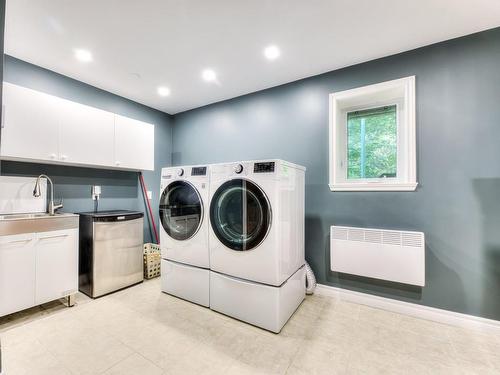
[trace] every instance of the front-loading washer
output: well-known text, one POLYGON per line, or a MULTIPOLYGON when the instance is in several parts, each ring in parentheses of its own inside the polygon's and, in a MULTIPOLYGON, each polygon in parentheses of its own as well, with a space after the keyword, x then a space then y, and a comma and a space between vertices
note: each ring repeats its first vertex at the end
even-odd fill
POLYGON ((162 257, 161 263, 162 279, 162 291, 205 306, 209 306, 209 278, 208 213, 209 191, 209 165, 162 168, 161 178, 160 199, 159 207, 160 224, 160 242, 162 257))
POLYGON ((217 311, 274 332, 279 332, 289 318, 305 297, 304 216, 305 168, 282 160, 275 159, 262 161, 251 161, 212 165, 210 179, 210 224, 209 236, 210 258, 210 307, 217 311))

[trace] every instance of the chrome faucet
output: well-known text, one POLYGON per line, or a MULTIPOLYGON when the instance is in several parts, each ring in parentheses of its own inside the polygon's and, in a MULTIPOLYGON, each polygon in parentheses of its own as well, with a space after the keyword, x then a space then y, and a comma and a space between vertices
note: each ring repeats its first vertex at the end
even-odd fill
POLYGON ((44 177, 45 178, 49 181, 51 190, 50 195, 50 201, 48 207, 49 215, 53 216, 54 215, 56 210, 63 207, 62 201, 61 199, 61 204, 55 205, 54 202, 54 190, 52 181, 47 175, 43 174, 41 174, 37 178, 33 192, 33 196, 38 198, 41 194, 40 183, 40 178, 44 177))

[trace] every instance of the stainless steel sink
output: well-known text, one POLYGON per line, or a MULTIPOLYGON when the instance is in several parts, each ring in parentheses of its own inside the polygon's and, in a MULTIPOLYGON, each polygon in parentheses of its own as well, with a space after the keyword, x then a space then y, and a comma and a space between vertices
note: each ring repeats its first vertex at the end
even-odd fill
POLYGON ((54 215, 49 215, 49 213, 27 213, 23 214, 16 214, 0 215, 0 235, 8 235, 52 231, 65 229, 78 228, 79 216, 71 213, 57 213, 54 215))
POLYGON ((16 214, 0 215, 0 221, 5 220, 20 220, 29 219, 50 218, 66 217, 71 216, 77 216, 77 215, 70 213, 57 213, 53 215, 51 215, 48 213, 24 213, 22 214, 16 214))

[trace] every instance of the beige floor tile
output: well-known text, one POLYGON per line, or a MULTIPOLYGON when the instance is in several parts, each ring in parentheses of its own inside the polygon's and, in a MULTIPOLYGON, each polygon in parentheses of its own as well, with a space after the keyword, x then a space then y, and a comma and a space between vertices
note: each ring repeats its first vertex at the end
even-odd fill
POLYGON ((69 375, 70 371, 48 351, 44 347, 37 339, 28 339, 3 349, 3 362, 2 362, 4 374, 15 375, 52 375, 54 374, 69 375))
POLYGON ((127 357, 134 352, 122 343, 105 332, 94 330, 89 330, 84 333, 73 335, 71 331, 57 331, 40 339, 45 348, 75 374, 98 374, 109 368, 127 357))
POLYGON ((349 352, 338 347, 334 349, 324 343, 314 341, 300 347, 293 360, 286 372, 286 374, 309 374, 313 375, 334 374, 346 374, 349 361, 349 352))
POLYGON ((183 374, 407 374, 411 375, 458 374, 500 374, 500 336, 493 333, 462 329, 362 306, 322 295, 308 296, 279 334, 274 334, 180 299, 161 293, 159 278, 95 300, 79 295, 76 307, 68 308, 58 301, 0 319, 0 335, 7 374, 52 374, 156 374, 160 375, 183 374))
POLYGON ((470 344, 464 344, 462 343, 458 344, 452 342, 452 346, 456 356, 456 358, 466 362, 472 365, 473 364, 480 366, 486 365, 491 367, 491 356, 489 352, 481 345, 472 343, 470 344))
POLYGON ((238 362, 259 370, 266 373, 284 374, 293 361, 301 343, 301 341, 284 337, 273 339, 266 335, 260 335, 252 342, 246 344, 244 349, 237 359, 238 362))
POLYGON ((471 362, 461 359, 457 361, 457 374, 462 375, 498 375, 500 372, 496 369, 492 368, 488 363, 471 362))
POLYGON ((457 327, 453 327, 449 326, 447 330, 447 334, 452 344, 461 345, 471 345, 480 346, 483 350, 488 351, 494 353, 498 353, 500 346, 500 332, 489 332, 479 331, 457 327))
POLYGON ((386 328, 395 328, 399 325, 402 315, 391 312, 366 306, 360 306, 358 316, 358 321, 365 322, 372 326, 380 326, 386 328))
POLYGON ((350 353, 349 359, 349 363, 347 371, 350 374, 404 374, 407 370, 406 366, 403 362, 401 356, 392 352, 387 352, 375 351, 368 349, 364 350, 356 350, 350 353))
POLYGON ((401 361, 405 368, 405 373, 409 375, 445 375, 462 374, 461 369, 455 358, 451 358, 446 356, 438 357, 429 357, 422 359, 411 356, 402 356, 401 361))
POLYGON ((104 375, 162 375, 164 371, 140 355, 136 353, 120 362, 104 372, 104 375))
POLYGON ((411 316, 407 316, 401 315, 398 326, 402 331, 409 332, 421 335, 432 336, 437 336, 437 338, 446 339, 448 336, 448 331, 450 328, 450 326, 443 324, 422 319, 416 318, 411 316))
POLYGON ((255 366, 244 363, 238 361, 234 361, 228 368, 226 372, 227 374, 250 375, 274 375, 274 372, 268 371, 259 366, 255 366))
POLYGON ((356 304, 349 302, 339 300, 332 306, 325 306, 321 314, 321 319, 333 319, 335 320, 339 318, 339 316, 345 317, 354 320, 358 319, 361 305, 356 304))
POLYGON ((226 354, 217 350, 210 345, 203 344, 199 344, 192 347, 187 356, 182 357, 181 359, 170 363, 170 365, 165 366, 166 373, 171 374, 191 374, 195 375, 200 374, 224 374, 233 362, 232 358, 226 354))

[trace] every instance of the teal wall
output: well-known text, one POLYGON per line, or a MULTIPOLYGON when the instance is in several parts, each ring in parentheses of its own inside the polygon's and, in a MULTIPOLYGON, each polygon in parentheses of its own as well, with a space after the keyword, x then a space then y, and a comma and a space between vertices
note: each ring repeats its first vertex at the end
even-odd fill
MULTIPOLYGON (((171 165, 172 125, 172 117, 164 113, 64 76, 6 55, 4 61, 4 80, 8 82, 38 90, 53 95, 139 120, 155 124, 155 171, 143 173, 147 188, 153 192, 152 207, 158 223, 158 201, 161 167, 171 165)), ((64 199, 64 210, 70 212, 78 212, 94 210, 90 192, 90 185, 102 185, 102 192, 99 209, 124 209, 139 210, 146 213, 146 208, 138 180, 138 173, 134 172, 108 170, 6 161, 1 161, 0 166, 0 171, 2 175, 36 176, 43 172, 53 179, 55 186, 55 197, 64 199)), ((145 216, 145 241, 149 242, 153 238, 149 223, 145 216)))
POLYGON ((500 43, 500 28, 335 71, 179 114, 174 117, 173 144, 173 165, 209 163, 251 159, 281 158, 306 166, 306 258, 313 268, 320 283, 500 320, 500 43), (415 74, 417 89, 418 187, 417 192, 331 192, 328 187, 328 93, 403 77, 415 74), (329 228, 332 224, 423 231, 426 236, 426 287, 420 288, 334 273, 329 270, 329 228))

